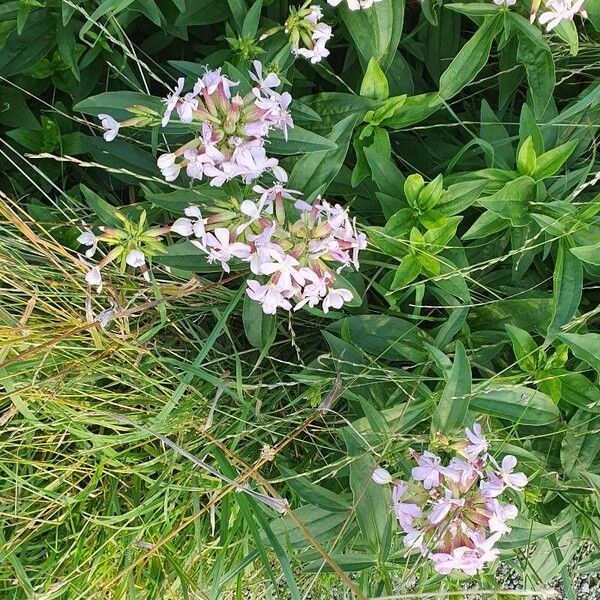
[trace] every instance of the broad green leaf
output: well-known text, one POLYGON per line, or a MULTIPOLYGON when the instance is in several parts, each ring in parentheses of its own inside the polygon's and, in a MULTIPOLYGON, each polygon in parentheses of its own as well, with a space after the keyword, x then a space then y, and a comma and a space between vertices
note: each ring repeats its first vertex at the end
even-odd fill
POLYGON ((332 142, 337 146, 335 150, 320 151, 305 155, 296 163, 290 175, 289 182, 290 189, 302 190, 305 196, 309 201, 319 194, 324 193, 341 168, 345 159, 354 127, 357 121, 356 115, 350 115, 338 123, 327 137, 332 142))
POLYGON ((536 360, 538 350, 538 346, 529 333, 522 329, 513 325, 507 324, 506 329, 511 340, 514 354, 521 369, 526 372, 533 372, 536 368, 537 361, 536 360))
POLYGON ((148 107, 162 114, 163 106, 160 98, 137 92, 127 91, 118 91, 114 92, 106 92, 93 96, 87 98, 77 103, 72 109, 96 117, 100 114, 109 114, 118 121, 127 119, 133 116, 126 110, 137 105, 148 107))
POLYGON ((361 84, 360 93, 361 96, 371 98, 378 100, 384 100, 388 98, 389 94, 389 87, 387 79, 376 59, 373 56, 369 61, 367 68, 361 84))
POLYGON ((425 360, 427 356, 422 344, 425 334, 414 324, 401 318, 384 315, 355 315, 337 321, 329 325, 327 329, 338 334, 346 330, 350 341, 363 351, 380 358, 414 360, 418 362, 425 360))
POLYGON ((98 217, 103 224, 112 227, 121 228, 123 224, 116 216, 117 208, 113 206, 106 201, 93 191, 83 184, 80 184, 80 188, 88 205, 98 217))
POLYGON ((366 10, 350 10, 344 1, 338 8, 341 17, 356 47, 363 68, 365 70, 371 58, 375 58, 384 72, 390 67, 397 49, 400 39, 403 25, 405 4, 404 0, 381 0, 366 10))
POLYGON ((439 94, 443 99, 448 100, 455 96, 466 86, 472 82, 487 62, 494 38, 502 30, 503 19, 502 14, 498 13, 494 16, 484 18, 482 25, 462 48, 440 78, 439 94))
POLYGON ((600 266, 600 244, 595 245, 581 246, 573 248, 570 248, 570 252, 574 254, 577 258, 586 263, 597 266, 600 266))
POLYGON ((561 389, 561 400, 570 405, 587 410, 589 412, 600 413, 600 388, 581 373, 565 372, 560 375, 561 389))
MULTIPOLYGON (((222 268, 220 264, 209 264, 207 260, 207 255, 200 250, 189 241, 184 241, 168 246, 166 254, 154 257, 153 261, 182 271, 200 273, 218 273, 222 272, 222 268)), ((242 269, 246 266, 238 261, 232 261, 229 263, 232 270, 242 269)))
POLYGON ((389 487, 375 483, 372 479, 372 475, 377 465, 373 457, 369 453, 354 457, 350 465, 350 485, 353 495, 353 506, 358 524, 365 542, 372 550, 383 557, 386 551, 386 539, 389 535, 389 531, 391 527, 391 513, 388 507, 391 500, 389 487))
POLYGON ((564 471, 570 475, 580 471, 586 471, 593 465, 600 450, 600 415, 591 413, 580 408, 568 423, 561 447, 561 461, 564 471))
POLYGON ((282 131, 278 130, 271 131, 268 136, 268 150, 270 154, 283 156, 299 154, 306 154, 318 151, 334 150, 337 146, 335 142, 327 138, 296 125, 295 127, 288 129, 288 136, 286 140, 282 131))
POLYGON ((532 199, 532 195, 535 189, 535 181, 530 177, 526 176, 522 176, 508 183, 491 197, 479 199, 479 204, 501 218, 509 220, 514 227, 521 227, 527 225, 529 219, 528 202, 532 199))
POLYGON ((534 151, 535 151, 536 155, 540 155, 544 153, 544 141, 539 126, 538 126, 534 116, 527 104, 523 104, 521 111, 519 125, 519 133, 520 145, 524 143, 526 139, 531 138, 534 151))
POLYGON ((519 175, 525 175, 530 176, 534 172, 536 164, 536 153, 533 146, 533 139, 530 135, 519 148, 517 155, 517 171, 519 175))
POLYGON ((578 140, 571 140, 537 157, 535 170, 532 174, 532 178, 537 182, 553 175, 559 170, 572 154, 578 144, 578 140))
POLYGON ((554 305, 553 318, 548 330, 548 335, 559 330, 571 320, 576 314, 581 300, 583 287, 583 268, 580 260, 569 248, 569 243, 563 237, 559 243, 553 279, 553 301, 554 305))
POLYGON ((324 92, 313 96, 307 96, 300 99, 303 104, 318 115, 322 121, 318 122, 306 122, 302 121, 302 125, 310 128, 311 130, 324 135, 330 132, 340 122, 349 117, 354 117, 357 122, 362 120, 369 110, 375 110, 383 106, 384 102, 377 100, 360 96, 353 94, 334 92, 324 92))
POLYGON ((579 334, 569 333, 560 333, 557 337, 568 345, 575 357, 586 362, 600 374, 600 334, 594 333, 579 334))
POLYGON ((454 3, 444 4, 444 8, 452 10, 470 17, 479 17, 494 16, 499 12, 500 8, 496 5, 485 3, 473 2, 475 3, 454 3))
POLYGON ((252 346, 264 352, 268 350, 275 338, 277 329, 277 319, 276 315, 269 315, 264 313, 260 303, 252 299, 246 294, 244 298, 242 316, 244 331, 248 340, 252 346))
POLYGON ((470 409, 476 411, 523 425, 541 426, 550 424, 560 419, 560 413, 550 397, 538 391, 520 385, 504 386, 493 384, 474 391, 470 404, 470 409))
MULTIPOLYGON (((305 505, 293 510, 295 516, 321 545, 336 537, 346 524, 350 514, 346 512, 334 512, 310 505, 305 505)), ((271 529, 284 547, 302 548, 311 546, 310 542, 289 516, 284 516, 270 522, 271 529)), ((265 536, 262 543, 269 543, 265 536)))
POLYGON ((432 434, 441 433, 447 435, 462 426, 465 417, 469 406, 469 396, 471 392, 471 383, 472 379, 471 368, 463 344, 457 340, 455 348, 455 357, 449 377, 445 385, 432 420, 432 434))
POLYGON ((408 254, 402 258, 400 264, 396 270, 390 289, 392 291, 398 290, 402 289, 414 281, 419 275, 422 269, 421 263, 415 255, 411 254, 408 254))
POLYGON ((510 533, 497 542, 497 546, 502 549, 514 549, 529 546, 535 542, 557 533, 570 527, 570 523, 564 521, 551 525, 535 522, 524 516, 520 515, 516 519, 508 522, 512 530, 510 533))
POLYGON ((243 22, 241 35, 243 39, 254 39, 256 35, 261 14, 262 4, 262 0, 255 0, 255 1, 247 12, 243 22))
POLYGON ((517 59, 525 68, 536 118, 542 118, 551 99, 556 81, 555 76, 555 68, 552 54, 549 49, 542 48, 528 36, 520 32, 517 59))
POLYGON ((402 103, 395 109, 393 113, 386 117, 380 124, 391 129, 401 129, 420 122, 434 113, 443 105, 443 101, 437 92, 431 92, 427 93, 406 97, 402 103))

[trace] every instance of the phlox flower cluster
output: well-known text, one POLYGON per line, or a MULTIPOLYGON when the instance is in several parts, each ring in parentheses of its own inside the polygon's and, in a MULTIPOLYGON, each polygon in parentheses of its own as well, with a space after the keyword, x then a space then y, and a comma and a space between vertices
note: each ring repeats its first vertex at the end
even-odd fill
POLYGON ((563 21, 572 21, 577 13, 586 18, 587 14, 583 6, 585 0, 546 0, 543 12, 538 17, 539 24, 547 26, 545 30, 550 31, 557 27, 563 21))
POLYGON ((527 484, 525 473, 514 471, 518 460, 512 455, 505 456, 499 465, 488 453, 488 444, 478 423, 471 429, 465 429, 466 440, 459 445, 458 452, 445 466, 440 457, 428 451, 421 453, 411 452, 417 464, 412 470, 410 481, 393 480, 385 469, 376 469, 372 477, 378 484, 393 483, 392 504, 399 524, 404 533, 404 543, 409 551, 417 551, 430 560, 436 572, 445 575, 453 571, 459 571, 471 576, 481 573, 485 566, 496 559, 499 552, 495 544, 512 529, 507 522, 517 517, 518 509, 514 504, 500 502, 500 497, 508 488, 520 493, 527 484))
POLYGON ((291 48, 294 55, 305 58, 315 65, 331 53, 326 47, 326 43, 333 37, 331 26, 321 20, 323 16, 321 8, 317 5, 305 6, 299 9, 291 8, 291 13, 284 26, 285 33, 289 35, 291 48))
MULTIPOLYGON (((282 175, 276 158, 267 157, 265 142, 271 130, 279 129, 287 140, 288 128, 293 128, 293 121, 289 109, 292 98, 288 92, 280 93, 275 90, 282 83, 276 73, 263 73, 262 64, 256 60, 253 64, 255 71, 249 73, 254 85, 251 91, 242 96, 233 92, 239 84, 221 73, 221 69, 206 70, 203 76, 199 77, 190 92, 184 93, 185 78, 180 78, 172 92, 163 100, 165 107, 161 122, 163 127, 167 126, 175 112, 181 123, 189 124, 197 133, 193 139, 172 152, 158 156, 157 165, 166 181, 175 181, 183 168, 191 180, 209 179, 212 186, 221 186, 227 181, 240 176, 245 183, 253 181, 267 171, 277 176, 282 175)), ((120 127, 124 126, 108 115, 99 115, 106 130, 104 137, 109 141, 115 137, 120 127)))
POLYGON ((367 246, 365 234, 357 232, 355 219, 351 219, 345 209, 318 198, 312 206, 296 198, 300 192, 286 189, 281 181, 277 181, 269 189, 257 184, 253 189, 258 197, 242 201, 237 210, 214 210, 208 217, 204 216, 198 206, 189 206, 185 211, 186 216, 178 219, 170 228, 173 232, 190 238, 191 242, 208 257, 208 263, 219 263, 225 273, 230 271, 230 262, 234 259, 247 264, 253 276, 247 282, 247 293, 250 298, 260 303, 265 314, 275 314, 278 308, 297 310, 306 305, 313 307, 320 306, 324 312, 339 308, 354 297, 352 292, 344 287, 336 287, 336 275, 346 267, 359 268, 358 253, 367 246), (285 201, 294 201, 294 209, 284 206, 285 201), (291 221, 288 215, 295 210, 297 218, 291 221))

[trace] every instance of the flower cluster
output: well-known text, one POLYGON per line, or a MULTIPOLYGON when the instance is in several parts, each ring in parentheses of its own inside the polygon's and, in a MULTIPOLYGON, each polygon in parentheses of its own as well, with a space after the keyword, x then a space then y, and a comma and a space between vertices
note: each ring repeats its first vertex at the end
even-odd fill
MULTIPOLYGON (((543 10, 539 11, 540 5, 542 0, 533 0, 530 15, 530 22, 534 23, 537 15, 538 22, 546 27, 546 31, 550 32, 558 26, 562 21, 572 21, 577 14, 587 19, 587 13, 583 5, 586 0, 544 0, 544 5, 543 10)), ((492 0, 498 6, 515 6, 516 0, 492 0)))
POLYGON ((209 263, 219 263, 225 272, 230 272, 230 262, 234 259, 247 264, 255 277, 247 282, 247 295, 261 304, 265 314, 275 314, 277 308, 292 310, 292 299, 295 303, 294 311, 305 305, 312 307, 320 306, 325 313, 332 308, 338 309, 353 298, 352 292, 344 287, 336 287, 336 275, 346 267, 359 268, 358 252, 366 247, 366 235, 357 232, 355 219, 350 219, 346 210, 338 205, 333 206, 319 197, 312 206, 294 197, 300 193, 285 188, 283 182, 277 181, 269 189, 257 184, 253 189, 256 198, 243 200, 235 210, 212 209, 212 214, 205 218, 198 206, 189 206, 185 211, 186 216, 178 219, 171 227, 172 232, 191 238, 191 242, 207 256, 209 263), (284 206, 286 200, 296 200, 293 208, 284 206), (288 214, 296 212, 297 220, 290 220, 288 214))
MULTIPOLYGON (((280 93, 274 90, 282 83, 276 73, 268 73, 263 77, 262 63, 254 61, 255 72, 249 72, 255 87, 242 97, 231 92, 240 82, 234 82, 221 73, 221 69, 207 70, 195 83, 191 92, 184 93, 185 79, 180 77, 174 89, 163 101, 166 106, 160 123, 165 128, 175 111, 180 122, 192 125, 197 133, 194 138, 176 150, 158 156, 157 165, 166 181, 175 181, 183 168, 192 180, 200 180, 207 176, 212 186, 221 186, 227 181, 239 176, 247 184, 268 171, 278 177, 281 173, 277 159, 268 157, 264 146, 270 130, 280 129, 287 140, 288 128, 293 128, 293 121, 289 109, 292 98, 288 92, 280 93)), ((107 114, 99 115, 106 131, 104 136, 107 141, 114 139, 119 129, 131 122, 119 123, 107 114)))
MULTIPOLYGON (((496 560, 499 551, 494 544, 511 529, 507 522, 517 517, 518 511, 515 505, 501 503, 499 498, 507 488, 521 492, 528 482, 524 473, 514 472, 517 461, 513 455, 505 456, 500 465, 487 453, 488 445, 478 423, 471 429, 465 429, 467 439, 458 448, 458 456, 454 456, 445 467, 440 457, 428 451, 419 454, 411 451, 418 465, 412 469, 411 482, 394 481, 392 497, 394 511, 404 534, 404 544, 411 551, 418 551, 431 561, 436 572, 446 575, 455 570, 473 576, 482 571, 486 564, 496 560)), ((381 484, 393 482, 387 470, 379 468, 373 474, 373 480, 381 484)))
POLYGON ((80 259, 89 269, 85 276, 85 281, 91 286, 96 287, 96 291, 100 293, 103 286, 101 269, 120 258, 122 272, 127 266, 140 269, 145 279, 149 281, 149 275, 146 263, 146 255, 150 256, 162 253, 165 249, 161 241, 162 236, 169 232, 169 227, 158 228, 156 227, 146 228, 146 213, 142 212, 138 223, 133 223, 119 211, 115 211, 114 215, 123 225, 121 229, 103 226, 98 227, 101 235, 97 235, 87 226, 76 240, 87 248, 85 255, 87 259, 92 259, 98 250, 98 243, 103 242, 111 246, 111 249, 95 266, 85 259, 80 259))
MULTIPOLYGON (((538 20, 541 25, 545 25, 547 31, 551 31, 564 21, 573 21, 575 15, 579 14, 586 19, 587 14, 583 6, 585 0, 545 0, 545 10, 539 15, 538 20)), ((532 23, 535 16, 535 12, 532 15, 532 23)))
POLYGON ((294 55, 304 57, 314 64, 319 62, 330 54, 325 45, 333 35, 331 26, 321 20, 323 16, 321 8, 316 5, 307 6, 307 2, 300 10, 291 6, 289 18, 285 21, 284 32, 290 37, 291 48, 294 55))

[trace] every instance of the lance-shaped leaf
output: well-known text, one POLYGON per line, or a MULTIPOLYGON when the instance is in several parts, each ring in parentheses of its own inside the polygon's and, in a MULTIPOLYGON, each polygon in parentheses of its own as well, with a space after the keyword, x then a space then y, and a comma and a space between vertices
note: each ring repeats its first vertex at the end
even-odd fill
POLYGON ((450 374, 443 391, 432 421, 432 430, 434 434, 438 432, 447 434, 462 425, 469 406, 469 397, 471 393, 472 379, 471 370, 464 346, 461 342, 457 340, 454 360, 450 374))

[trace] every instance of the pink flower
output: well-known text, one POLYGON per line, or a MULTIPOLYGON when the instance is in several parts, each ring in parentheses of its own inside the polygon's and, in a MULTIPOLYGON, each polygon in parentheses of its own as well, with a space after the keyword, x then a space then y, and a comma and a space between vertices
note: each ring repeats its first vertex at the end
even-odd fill
POLYGON ((166 106, 161 123, 164 128, 167 125, 170 119, 171 115, 173 111, 176 107, 185 82, 185 77, 178 78, 177 84, 174 89, 163 101, 166 106))
POLYGON ((304 284, 304 277, 298 268, 299 262, 292 256, 284 254, 274 257, 274 262, 263 263, 261 270, 264 275, 271 275, 277 273, 276 283, 278 288, 282 291, 294 291, 295 284, 300 286, 304 284))
POLYGON ((431 524, 438 524, 446 518, 450 512, 455 510, 457 508, 464 506, 465 502, 464 498, 453 498, 451 490, 446 490, 444 498, 440 499, 430 512, 428 519, 431 524))
POLYGON ((247 281, 247 293, 250 298, 261 303, 264 314, 275 314, 278 307, 282 307, 286 310, 291 310, 292 305, 280 290, 273 284, 261 285, 258 281, 252 280, 247 281))
POLYGON ((204 244, 193 239, 192 243, 208 254, 208 262, 211 263, 216 261, 220 262, 223 269, 227 274, 231 271, 228 262, 234 257, 242 259, 246 258, 250 255, 251 251, 250 247, 246 244, 235 242, 230 242, 230 232, 225 228, 216 228, 213 233, 207 233, 204 244))
POLYGON ((417 458, 417 462, 419 466, 413 468, 411 473, 413 478, 418 481, 422 481, 425 489, 428 490, 439 487, 440 483, 440 477, 444 475, 448 475, 452 477, 458 478, 456 474, 446 467, 441 466, 441 458, 426 450, 422 455, 417 458))
POLYGON ((508 455, 503 458, 501 465, 499 468, 499 475, 506 486, 517 491, 522 491, 527 484, 528 480, 527 476, 522 472, 512 473, 517 463, 517 459, 512 455, 508 455))
POLYGON ((372 474, 372 480, 376 483, 380 485, 384 485, 392 482, 392 478, 390 474, 386 469, 379 467, 374 470, 372 474))
POLYGON ((489 502, 488 507, 491 512, 492 510, 492 516, 490 517, 488 525, 491 532, 497 532, 501 534, 510 533, 511 529, 510 527, 506 525, 506 520, 511 520, 516 518, 518 514, 518 510, 516 506, 512 504, 503 505, 494 499, 489 502))
POLYGON ((120 127, 120 123, 115 120, 114 118, 109 115, 105 114, 99 114, 97 118, 101 119, 101 124, 105 131, 103 135, 105 141, 109 142, 115 139, 118 133, 120 127))
POLYGON ((345 302, 349 302, 353 299, 353 295, 350 290, 343 288, 330 289, 327 295, 323 300, 322 307, 323 312, 326 313, 332 308, 337 309, 341 308, 345 302))
POLYGON ((471 443, 465 447, 464 452, 470 461, 474 461, 480 456, 484 459, 487 453, 488 445, 486 438, 481 433, 482 429, 480 423, 474 423, 472 430, 466 427, 465 432, 468 439, 471 443))
POLYGON ((281 84, 281 82, 277 74, 273 72, 269 72, 263 79, 263 67, 261 61, 256 60, 252 63, 256 73, 249 72, 249 77, 258 85, 253 88, 253 93, 258 96, 262 93, 269 95, 273 93, 273 90, 281 84))
MULTIPOLYGON (((422 512, 419 506, 414 503, 400 501, 408 489, 408 485, 404 482, 399 482, 394 487, 392 493, 392 505, 397 518, 400 525, 405 532, 409 533, 413 533, 413 520, 422 517, 422 512)), ((412 541, 415 540, 411 537, 412 541)))

